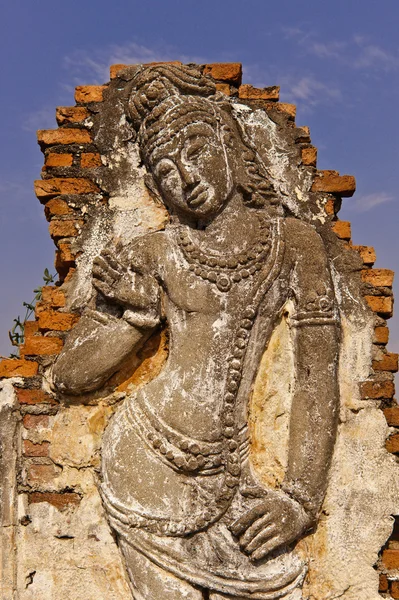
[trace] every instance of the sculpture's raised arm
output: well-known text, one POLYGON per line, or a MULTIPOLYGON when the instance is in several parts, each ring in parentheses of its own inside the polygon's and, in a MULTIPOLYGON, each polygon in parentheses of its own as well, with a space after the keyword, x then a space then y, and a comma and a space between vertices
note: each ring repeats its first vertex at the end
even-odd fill
MULTIPOLYGON (((93 271, 93 285, 103 300, 103 310, 86 310, 77 325, 69 335, 63 350, 53 369, 53 384, 60 392, 77 395, 98 389, 113 375, 128 356, 140 347, 160 321, 160 296, 158 284, 152 275, 145 272, 144 261, 138 261, 138 266, 132 267, 131 263, 127 264, 127 255, 121 261, 112 251, 107 250, 94 260, 93 271), (114 307, 113 311, 107 312, 107 306, 114 307)), ((140 243, 136 243, 130 251, 140 252, 140 243)))

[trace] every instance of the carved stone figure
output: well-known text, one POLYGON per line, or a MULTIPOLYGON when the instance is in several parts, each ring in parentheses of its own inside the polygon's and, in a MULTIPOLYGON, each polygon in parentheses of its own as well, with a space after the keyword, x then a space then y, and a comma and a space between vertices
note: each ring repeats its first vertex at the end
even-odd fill
POLYGON ((221 101, 212 81, 189 67, 160 65, 140 68, 132 80, 127 115, 136 130, 141 157, 171 218, 164 230, 134 238, 123 247, 109 245, 94 261, 93 278, 96 306, 86 310, 71 334, 54 368, 54 384, 60 392, 77 395, 98 389, 158 327, 167 325, 170 344, 168 360, 158 377, 123 402, 109 424, 103 442, 101 495, 111 526, 116 531, 136 600, 223 598, 248 599, 297 598, 307 567, 295 550, 296 542, 316 527, 327 484, 337 427, 339 319, 324 243, 314 227, 288 214, 259 154, 231 110, 229 103, 221 101), (258 478, 250 459, 251 434, 248 430, 248 405, 261 358, 277 325, 284 317, 289 323, 295 355, 295 381, 290 418, 288 464, 281 489, 270 489, 258 478))

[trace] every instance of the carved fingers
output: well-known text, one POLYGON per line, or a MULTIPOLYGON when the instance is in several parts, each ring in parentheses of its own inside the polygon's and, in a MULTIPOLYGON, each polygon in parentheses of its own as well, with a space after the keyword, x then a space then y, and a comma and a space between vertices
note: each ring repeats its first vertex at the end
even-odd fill
POLYGON ((93 277, 92 281, 94 288, 100 292, 108 299, 128 309, 153 309, 157 306, 159 293, 158 285, 152 276, 142 274, 139 269, 133 269, 129 263, 129 268, 118 259, 114 253, 107 249, 104 249, 100 256, 96 257, 93 263, 92 273, 93 277))
POLYGON ((232 524, 230 530, 238 539, 241 550, 250 556, 251 560, 256 561, 263 558, 281 546, 289 544, 296 540, 307 529, 309 520, 307 514, 299 503, 284 494, 271 492, 271 497, 257 505, 232 524))

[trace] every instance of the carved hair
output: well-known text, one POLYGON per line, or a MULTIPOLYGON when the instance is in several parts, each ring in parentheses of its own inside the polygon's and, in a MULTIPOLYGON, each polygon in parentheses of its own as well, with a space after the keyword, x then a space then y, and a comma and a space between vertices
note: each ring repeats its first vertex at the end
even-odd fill
POLYGON ((262 207, 265 203, 278 204, 280 200, 271 183, 266 168, 255 149, 251 145, 244 131, 232 114, 230 103, 218 92, 212 80, 195 69, 183 65, 179 66, 163 64, 149 67, 144 67, 135 74, 132 81, 132 89, 128 105, 129 117, 138 135, 138 140, 143 159, 146 165, 152 152, 157 148, 166 144, 187 125, 193 123, 207 123, 216 131, 227 148, 231 160, 235 165, 240 180, 235 183, 243 195, 245 202, 253 206, 262 207))

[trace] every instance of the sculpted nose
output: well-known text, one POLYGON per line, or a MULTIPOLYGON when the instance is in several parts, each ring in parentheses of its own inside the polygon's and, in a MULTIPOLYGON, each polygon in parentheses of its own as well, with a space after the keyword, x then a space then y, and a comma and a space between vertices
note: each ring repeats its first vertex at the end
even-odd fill
POLYGON ((194 170, 192 166, 188 166, 179 161, 178 165, 178 169, 182 180, 186 187, 194 187, 198 183, 199 179, 198 173, 194 170))

